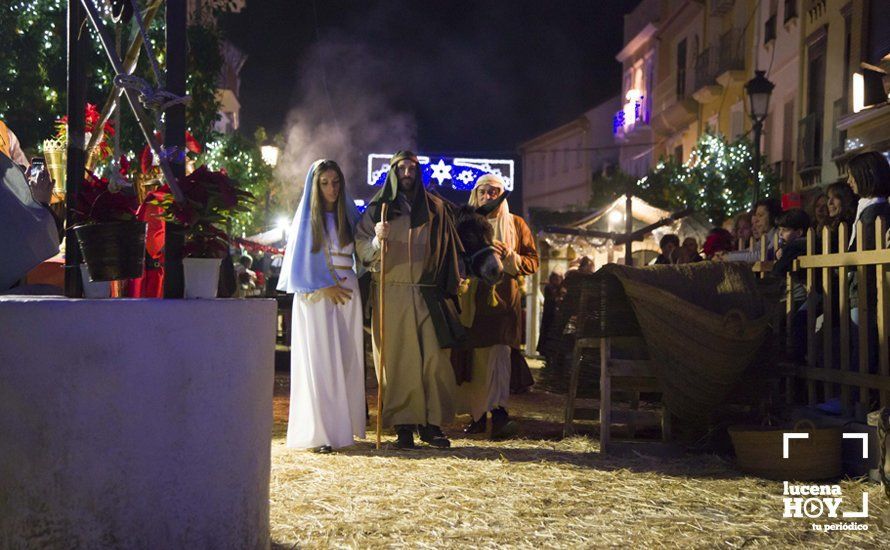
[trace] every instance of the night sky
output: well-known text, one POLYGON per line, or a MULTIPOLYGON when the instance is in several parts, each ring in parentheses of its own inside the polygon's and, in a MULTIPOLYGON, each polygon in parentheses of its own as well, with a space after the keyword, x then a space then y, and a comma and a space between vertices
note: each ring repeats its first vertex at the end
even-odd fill
MULTIPOLYGON (((568 121, 620 91, 621 66, 614 58, 622 46, 623 14, 632 10, 638 1, 558 0, 445 1, 249 0, 245 10, 224 20, 226 36, 249 56, 241 74, 242 129, 250 133, 259 125, 286 136, 295 174, 304 173, 311 156, 361 155, 409 146, 425 152, 512 155, 521 142, 568 121)), ((349 168, 359 170, 360 159, 355 161, 349 168)))

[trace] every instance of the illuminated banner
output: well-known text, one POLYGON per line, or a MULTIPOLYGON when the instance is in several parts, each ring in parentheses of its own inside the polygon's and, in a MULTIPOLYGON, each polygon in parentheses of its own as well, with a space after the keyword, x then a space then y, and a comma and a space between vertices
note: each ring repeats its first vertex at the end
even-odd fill
MULTIPOLYGON (((428 186, 434 180, 438 186, 450 185, 454 190, 467 191, 471 190, 477 179, 484 174, 491 173, 501 177, 507 190, 512 192, 514 185, 514 161, 503 159, 489 159, 434 157, 418 155, 421 167, 423 182, 428 186)), ((368 184, 372 186, 382 185, 389 169, 389 160, 392 154, 369 154, 368 158, 367 179, 368 184)))

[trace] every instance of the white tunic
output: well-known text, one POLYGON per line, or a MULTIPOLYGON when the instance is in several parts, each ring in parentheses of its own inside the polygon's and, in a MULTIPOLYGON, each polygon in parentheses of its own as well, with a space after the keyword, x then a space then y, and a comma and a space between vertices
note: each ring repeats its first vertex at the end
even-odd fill
POLYGON ((361 300, 356 275, 352 268, 354 244, 339 247, 333 213, 327 213, 325 222, 327 230, 326 244, 330 250, 329 257, 342 286, 353 291, 351 300, 344 305, 337 305, 311 294, 295 294, 293 303, 291 357, 291 392, 286 446, 294 448, 305 449, 327 445, 336 448, 352 445, 355 437, 363 438, 365 434, 366 416, 363 333, 361 300))

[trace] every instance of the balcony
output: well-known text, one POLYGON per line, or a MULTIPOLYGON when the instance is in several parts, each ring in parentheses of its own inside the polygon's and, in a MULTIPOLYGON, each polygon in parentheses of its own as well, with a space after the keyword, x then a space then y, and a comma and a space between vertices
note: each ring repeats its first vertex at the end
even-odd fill
POLYGON ((712 16, 722 16, 731 11, 734 5, 735 1, 733 0, 710 0, 710 12, 712 16))
POLYGON ((746 81, 744 48, 745 44, 743 31, 733 29, 720 36, 719 43, 719 51, 717 67, 717 80, 720 85, 725 87, 735 83, 741 83, 746 81))
POLYGON ((695 72, 693 97, 698 103, 705 104, 711 102, 721 94, 723 89, 717 82, 717 77, 719 69, 717 52, 712 48, 706 48, 697 57, 695 63, 695 72))
POLYGON ((636 128, 644 127, 648 127, 649 123, 649 114, 644 96, 641 92, 634 90, 630 90, 627 94, 627 101, 622 108, 615 113, 613 117, 613 133, 619 141, 624 141, 630 138, 636 128))
POLYGON ((847 135, 847 129, 843 130, 839 128, 839 123, 844 116, 848 113, 847 102, 847 98, 840 98, 833 103, 833 108, 832 147, 831 154, 833 159, 844 154, 847 135))
POLYGON ((784 19, 783 23, 787 24, 798 16, 797 5, 798 0, 784 0, 784 19))
POLYGON ((817 113, 810 113, 799 122, 799 151, 798 158, 800 174, 804 187, 818 182, 821 171, 822 158, 821 151, 821 116, 817 113))

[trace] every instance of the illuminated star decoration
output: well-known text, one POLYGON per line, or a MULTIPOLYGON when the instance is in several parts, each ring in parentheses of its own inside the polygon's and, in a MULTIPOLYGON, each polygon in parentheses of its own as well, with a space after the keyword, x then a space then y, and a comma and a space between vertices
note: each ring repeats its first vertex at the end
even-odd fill
MULTIPOLYGON (((514 187, 514 161, 510 159, 489 159, 432 157, 418 155, 421 171, 421 176, 425 186, 434 185, 441 187, 447 185, 458 191, 470 191, 478 178, 486 174, 494 174, 502 178, 507 190, 512 191, 514 187)), ((383 184, 389 170, 389 164, 390 154, 375 154, 368 154, 367 175, 367 183, 371 186, 379 186, 383 184)))
POLYGON ((436 179, 440 187, 444 181, 451 179, 451 170, 452 166, 445 164, 444 160, 440 159, 438 163, 434 165, 430 165, 432 172, 431 179, 436 179))

